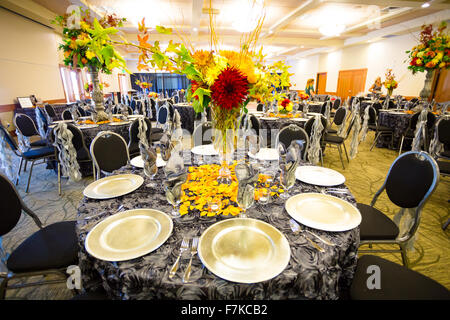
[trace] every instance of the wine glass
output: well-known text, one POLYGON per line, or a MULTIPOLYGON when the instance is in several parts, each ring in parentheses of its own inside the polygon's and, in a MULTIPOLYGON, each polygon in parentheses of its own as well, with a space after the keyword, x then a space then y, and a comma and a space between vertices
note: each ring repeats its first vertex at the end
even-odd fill
POLYGON ((281 193, 280 196, 283 199, 288 199, 290 196, 289 191, 293 186, 295 183, 295 174, 294 174, 285 168, 282 168, 280 174, 280 183, 284 190, 284 193, 281 193))
POLYGON ((237 202, 239 206, 243 211, 240 215, 243 218, 247 218, 246 211, 249 208, 254 204, 254 196, 255 188, 252 184, 248 184, 243 188, 245 188, 242 192, 238 192, 237 202))
POLYGON ((154 182, 156 174, 157 176, 158 171, 156 163, 152 166, 148 161, 144 161, 144 174, 152 181, 146 185, 146 187, 151 188, 156 188, 158 183, 154 182))
POLYGON ((168 201, 172 206, 173 207, 171 213, 172 217, 177 218, 181 216, 179 212, 178 207, 181 202, 181 192, 176 192, 178 191, 174 189, 177 187, 172 188, 168 187, 166 189, 166 198, 168 201))

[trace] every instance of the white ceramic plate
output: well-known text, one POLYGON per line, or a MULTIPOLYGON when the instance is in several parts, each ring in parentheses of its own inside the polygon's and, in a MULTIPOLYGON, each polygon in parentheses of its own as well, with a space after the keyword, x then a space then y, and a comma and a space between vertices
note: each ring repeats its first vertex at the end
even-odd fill
POLYGON ((88 234, 85 241, 85 247, 87 252, 96 258, 107 261, 123 261, 137 258, 147 254, 159 248, 168 238, 171 234, 173 229, 173 223, 171 218, 163 212, 151 209, 135 209, 116 214, 107 218, 96 225, 88 234))
POLYGON ((120 174, 106 177, 95 181, 90 184, 85 188, 83 192, 84 196, 94 199, 108 199, 118 197, 129 193, 136 190, 143 184, 144 180, 141 176, 133 174, 120 174))
POLYGON ((53 121, 54 124, 63 123, 70 123, 75 121, 73 120, 59 120, 57 121, 53 121))
POLYGON ((397 115, 401 115, 406 114, 404 112, 392 111, 394 112, 390 111, 388 112, 391 114, 397 115))
POLYGON ((112 126, 125 125, 131 123, 131 121, 122 121, 120 122, 109 122, 108 125, 112 126))
POLYGON ((272 121, 277 120, 280 118, 274 117, 262 117, 259 119, 264 120, 272 121))
POLYGON ((302 122, 306 122, 310 119, 306 118, 292 118, 289 120, 295 121, 302 122))
MULTIPOLYGON (((139 168, 143 168, 144 167, 144 163, 141 156, 140 155, 135 157, 130 161, 131 165, 132 165, 139 168)), ((166 161, 163 160, 160 154, 157 154, 157 156, 156 163, 157 167, 163 167, 166 165, 166 161)))
POLYGON ((85 124, 77 126, 79 129, 85 129, 98 127, 98 125, 96 124, 85 124))
POLYGON ((208 156, 218 155, 218 153, 215 149, 213 144, 207 144, 209 145, 204 145, 196 146, 191 149, 191 152, 197 155, 208 156))
POLYGON ((358 226, 361 222, 361 215, 358 209, 350 203, 346 201, 333 196, 319 193, 302 193, 294 196, 288 199, 285 204, 285 208, 290 216, 297 221, 302 224, 315 229, 327 231, 337 232, 350 230, 358 226))
POLYGON ((297 179, 303 182, 314 185, 323 186, 327 187, 328 186, 334 186, 342 184, 346 181, 345 177, 340 173, 334 170, 327 168, 316 166, 299 166, 296 170, 295 175, 297 179))
POLYGON ((272 161, 279 160, 279 154, 277 149, 269 148, 260 148, 259 152, 254 155, 253 155, 250 153, 248 153, 249 157, 263 161, 272 161))
POLYGON ((198 252, 199 257, 207 269, 218 276, 226 280, 241 283, 255 283, 265 281, 273 278, 280 274, 288 265, 290 258, 290 246, 285 236, 277 229, 271 225, 260 220, 243 218, 237 218, 224 220, 214 224, 206 230, 201 236, 199 241, 198 252))
POLYGON ((308 116, 312 116, 321 115, 321 113, 309 112, 307 114, 308 116))

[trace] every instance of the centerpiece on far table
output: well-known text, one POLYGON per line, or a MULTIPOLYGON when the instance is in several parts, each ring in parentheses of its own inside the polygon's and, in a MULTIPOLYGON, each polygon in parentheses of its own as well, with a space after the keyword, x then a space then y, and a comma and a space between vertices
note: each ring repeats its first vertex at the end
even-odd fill
POLYGON ((108 120, 108 116, 105 111, 104 104, 104 97, 100 88, 99 75, 99 71, 110 75, 114 68, 121 68, 128 72, 124 58, 119 54, 113 45, 110 36, 118 32, 117 27, 121 27, 126 19, 116 17, 114 14, 105 16, 99 20, 91 16, 89 9, 78 8, 72 12, 61 16, 57 16, 53 22, 62 27, 62 34, 63 42, 58 48, 64 52, 64 64, 73 68, 88 68, 91 75, 92 85, 92 98, 95 103, 95 108, 97 121, 104 121, 108 120))
POLYGON ((150 88, 152 87, 152 83, 149 83, 144 81, 136 80, 135 83, 137 85, 142 89, 144 93, 147 93, 150 88))
POLYGON ((288 114, 293 111, 293 103, 288 99, 286 98, 278 102, 278 112, 281 114, 288 114))
POLYGON ((391 96, 392 96, 393 90, 398 87, 398 83, 395 79, 395 75, 392 73, 392 69, 387 69, 387 71, 385 75, 386 78, 383 84, 386 88, 388 91, 388 95, 391 96))
POLYGON ((420 43, 407 51, 409 64, 408 68, 414 74, 418 72, 427 72, 424 87, 420 93, 420 97, 425 100, 430 96, 433 77, 436 70, 450 67, 450 59, 449 36, 445 31, 447 26, 445 22, 442 22, 438 29, 434 30, 432 25, 424 25, 420 34, 420 43))

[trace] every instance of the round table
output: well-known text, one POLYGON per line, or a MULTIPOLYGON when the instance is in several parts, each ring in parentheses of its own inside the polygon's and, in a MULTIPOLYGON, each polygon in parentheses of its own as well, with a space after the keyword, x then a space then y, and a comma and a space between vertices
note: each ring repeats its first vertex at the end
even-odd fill
MULTIPOLYGON (((406 131, 408 127, 412 114, 386 111, 380 111, 378 117, 378 121, 379 125, 388 127, 393 129, 393 143, 394 147, 398 147, 400 143, 401 139, 403 135, 406 131)), ((390 136, 379 137, 377 144, 377 147, 389 147, 391 139, 390 136)), ((405 149, 408 145, 404 143, 405 149)), ((407 143, 411 141, 405 141, 407 143)))
MULTIPOLYGON (((198 256, 194 256, 191 278, 192 282, 184 285, 181 278, 188 261, 189 254, 183 257, 181 266, 176 276, 169 280, 169 271, 178 256, 182 238, 198 236, 215 222, 235 217, 203 217, 191 213, 174 220, 173 232, 166 242, 153 252, 136 259, 120 262, 111 262, 99 260, 88 254, 85 249, 84 242, 88 233, 98 222, 114 213, 121 204, 125 209, 150 208, 170 213, 171 208, 166 199, 162 188, 163 174, 161 169, 155 179, 158 186, 154 189, 147 187, 149 180, 140 169, 127 166, 114 173, 134 173, 144 177, 144 184, 134 192, 114 199, 104 200, 83 199, 78 209, 77 233, 79 241, 79 265, 81 269, 83 288, 89 291, 103 287, 110 298, 117 299, 257 299, 338 299, 340 291, 350 285, 356 266, 359 241, 359 227, 343 232, 329 232, 314 230, 315 233, 333 242, 336 246, 321 245, 326 251, 322 253, 318 251, 301 235, 294 235, 289 226, 289 216, 284 207, 284 200, 277 198, 270 203, 262 205, 256 202, 247 212, 249 218, 259 219, 271 224, 284 234, 289 242, 291 250, 290 262, 283 272, 271 280, 250 284, 235 283, 219 278, 203 266, 198 256), (101 212, 104 213, 84 221, 85 217, 92 216, 101 212)), ((314 186, 297 182, 291 190, 292 195, 302 192, 317 192, 314 186)), ((355 205, 355 199, 349 194, 332 194, 355 205)))

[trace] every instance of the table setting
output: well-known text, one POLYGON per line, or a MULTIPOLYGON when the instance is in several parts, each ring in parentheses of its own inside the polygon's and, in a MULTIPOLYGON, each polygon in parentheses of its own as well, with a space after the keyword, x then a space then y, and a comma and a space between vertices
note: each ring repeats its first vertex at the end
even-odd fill
POLYGON ((235 160, 230 164, 231 184, 219 184, 218 178, 221 165, 214 161, 207 164, 196 164, 195 153, 191 152, 192 160, 180 165, 175 146, 165 164, 157 167, 157 171, 152 177, 139 166, 128 165, 86 187, 83 199, 78 209, 77 231, 80 249, 79 255, 84 289, 92 291, 102 286, 112 299, 338 299, 342 288, 350 284, 356 263, 356 254, 359 242, 358 213, 353 196, 345 186, 345 177, 332 170, 313 166, 299 159, 300 145, 295 148, 291 144, 290 148, 277 150, 279 158, 275 160, 258 160, 258 165, 251 164, 249 157, 235 160))

